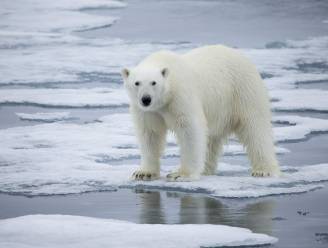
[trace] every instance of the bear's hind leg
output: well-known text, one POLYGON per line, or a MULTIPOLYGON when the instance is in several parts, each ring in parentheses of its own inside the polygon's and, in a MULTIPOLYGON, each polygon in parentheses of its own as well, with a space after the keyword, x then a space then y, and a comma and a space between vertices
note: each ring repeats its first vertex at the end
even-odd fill
POLYGON ((222 139, 221 141, 220 137, 214 136, 210 136, 208 137, 207 148, 206 156, 205 167, 203 173, 203 175, 214 175, 216 171, 218 158, 222 151, 222 139))
POLYGON ((264 119, 256 118, 252 118, 252 120, 249 120, 241 125, 236 133, 238 137, 245 147, 252 166, 252 176, 256 177, 275 176, 280 176, 280 170, 275 154, 275 150, 273 142, 272 133, 271 123, 264 119))

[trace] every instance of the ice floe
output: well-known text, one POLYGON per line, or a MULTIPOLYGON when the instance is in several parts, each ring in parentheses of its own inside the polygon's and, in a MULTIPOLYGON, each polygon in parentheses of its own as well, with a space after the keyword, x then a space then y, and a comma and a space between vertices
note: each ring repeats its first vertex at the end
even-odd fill
POLYGON ((80 10, 91 8, 112 8, 125 7, 124 3, 117 1, 113 1, 97 0, 93 1, 87 0, 82 0, 67 1, 61 0, 53 2, 54 1, 26 0, 28 1, 21 0, 16 1, 6 1, 2 2, 2 7, 0 13, 5 30, 15 31, 36 32, 55 32, 74 31, 98 27, 100 26, 112 24, 115 18, 108 16, 100 16, 92 15, 79 11, 80 10))
POLYGON ((110 107, 127 106, 128 101, 127 97, 126 92, 122 90, 118 90, 110 88, 93 88, 91 89, 81 88, 79 89, 22 89, 18 90, 12 89, 6 89, 0 90, 0 103, 5 104, 19 104, 43 106, 54 107, 110 107))
POLYGON ((274 110, 287 111, 317 111, 328 112, 328 91, 312 89, 296 89, 294 90, 274 90, 270 92, 271 96, 278 101, 273 101, 272 105, 274 110))
POLYGON ((154 225, 150 224, 138 224, 130 222, 111 219, 105 219, 66 215, 29 215, 10 219, 0 220, 0 246, 7 247, 23 248, 28 247, 88 247, 92 248, 103 247, 127 247, 144 248, 156 246, 158 248, 182 248, 246 246, 257 246, 273 244, 279 241, 275 238, 264 234, 253 233, 248 229, 223 225, 197 224, 170 225, 158 224, 154 225))
POLYGON ((323 164, 293 167, 282 167, 283 171, 283 175, 278 178, 257 178, 251 177, 248 170, 244 174, 234 172, 230 172, 227 166, 233 167, 233 165, 226 165, 222 171, 220 173, 220 163, 217 176, 203 176, 200 181, 188 182, 166 182, 164 179, 150 182, 133 182, 132 185, 140 187, 162 189, 191 192, 199 192, 206 193, 214 197, 235 198, 242 198, 259 197, 275 195, 303 193, 324 187, 321 183, 328 180, 328 164, 323 164))
POLYGON ((47 122, 54 122, 63 120, 67 120, 72 119, 69 112, 50 112, 42 113, 44 112, 39 112, 37 113, 32 113, 34 114, 26 113, 16 113, 17 116, 22 120, 34 121, 47 122))
POLYGON ((307 117, 303 117, 292 115, 290 116, 277 116, 273 117, 273 122, 283 124, 288 124, 288 126, 282 126, 274 128, 274 134, 276 141, 282 142, 287 141, 295 141, 305 139, 309 135, 315 133, 324 133, 328 132, 328 119, 323 119, 307 117))
POLYGON ((327 70, 328 64, 328 54, 327 50, 328 44, 328 36, 324 37, 316 37, 305 40, 290 40, 283 42, 273 42, 264 49, 245 49, 243 50, 257 66, 260 71, 265 75, 270 75, 270 77, 265 79, 266 84, 270 90, 275 89, 290 89, 295 88, 295 83, 318 80, 327 80, 328 78, 327 70), (318 66, 319 63, 322 66, 318 66))
MULTIPOLYGON (((100 118, 97 122, 82 125, 69 123, 54 123, 12 128, 0 130, 0 175, 2 179, 0 183, 0 192, 17 193, 28 195, 57 194, 79 193, 91 191, 114 190, 120 187, 135 187, 135 183, 129 181, 130 174, 136 169, 137 165, 128 165, 122 160, 139 158, 139 152, 135 138, 130 115, 126 113, 117 113, 100 118), (120 165, 116 163, 121 160, 120 165)), ((328 167, 321 165, 314 166, 313 172, 309 171, 307 177, 302 175, 307 166, 286 171, 285 176, 279 179, 256 179, 249 176, 249 168, 245 166, 241 168, 223 164, 219 166, 218 176, 212 177, 204 177, 200 182, 181 184, 167 183, 163 180, 144 184, 152 187, 181 189, 195 191, 205 191, 217 196, 234 197, 242 197, 261 196, 273 194, 302 192, 317 188, 320 185, 310 183, 328 179, 328 167), (218 191, 221 188, 225 190, 218 191)), ((304 117, 284 116, 274 118, 275 122, 287 124, 289 125, 274 128, 275 138, 278 142, 298 139, 302 139, 312 132, 328 130, 328 120, 304 117)), ((237 143, 223 147, 225 156, 240 154, 245 154, 243 147, 237 143)), ((168 140, 170 144, 165 151, 164 157, 179 156, 179 151, 172 134, 168 140)), ((163 175, 174 168, 172 166, 163 166, 163 175)), ((284 149, 278 147, 278 153, 288 152, 284 149)))
MULTIPOLYGON (((88 89, 84 88, 74 89, 41 89, 37 88, 33 89, 0 89, 0 104, 25 104, 49 107, 115 107, 126 106, 129 104, 129 100, 125 91, 123 88, 111 88, 94 88, 88 89)), ((271 104, 273 110, 280 111, 307 111, 328 112, 328 91, 313 89, 294 89, 292 90, 271 90, 270 94, 273 100, 271 104)))
MULTIPOLYGON (((92 73, 97 74, 119 74, 121 70, 124 66, 133 66, 142 58, 153 52, 164 49, 183 51, 191 45, 176 43, 169 44, 147 43, 133 43, 116 39, 107 39, 102 40, 96 39, 84 39, 70 36, 63 38, 64 37, 43 36, 37 39, 33 36, 32 40, 27 39, 23 41, 24 37, 13 43, 12 39, 0 41, 0 46, 7 48, 12 46, 15 49, 2 49, 1 54, 0 63, 2 76, 0 80, 0 85, 20 84, 18 85, 48 84, 55 81, 58 84, 70 82, 84 82, 83 74, 92 73), (7 57, 10 57, 10 64, 8 61, 7 57), (19 73, 16 68, 20 68, 19 73), (37 42, 42 44, 34 44, 37 42)), ((109 79, 108 83, 112 83, 109 79)))

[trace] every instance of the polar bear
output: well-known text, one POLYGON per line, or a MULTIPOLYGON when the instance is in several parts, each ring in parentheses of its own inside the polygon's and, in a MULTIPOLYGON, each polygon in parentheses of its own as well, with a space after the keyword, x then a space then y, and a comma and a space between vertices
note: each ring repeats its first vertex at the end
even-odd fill
POLYGON ((130 99, 130 111, 133 117, 141 152, 141 167, 131 176, 136 180, 152 180, 158 178, 160 174, 160 157, 165 147, 167 130, 171 130, 176 136, 180 149, 180 165, 177 170, 167 175, 168 181, 187 181, 199 179, 200 175, 210 175, 215 174, 217 167, 217 161, 223 145, 229 135, 234 134, 246 148, 252 167, 252 175, 256 177, 280 175, 280 170, 276 158, 272 135, 270 106, 267 91, 263 82, 254 65, 238 51, 221 45, 214 45, 194 49, 182 55, 167 51, 161 51, 152 54, 139 63, 135 68, 122 70, 122 77, 130 99))

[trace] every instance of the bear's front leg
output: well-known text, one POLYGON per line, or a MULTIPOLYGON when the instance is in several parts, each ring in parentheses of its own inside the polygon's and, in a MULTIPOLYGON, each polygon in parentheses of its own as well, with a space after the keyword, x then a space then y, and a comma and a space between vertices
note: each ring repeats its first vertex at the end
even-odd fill
POLYGON ((141 164, 139 169, 135 171, 132 175, 132 179, 137 180, 144 180, 146 181, 158 179, 160 175, 160 157, 163 151, 165 143, 166 132, 166 128, 163 124, 163 120, 161 120, 159 116, 149 113, 135 113, 134 117, 135 117, 137 136, 140 145, 141 155, 141 164))
POLYGON ((176 172, 173 172, 167 175, 167 181, 191 181, 199 179, 204 167, 206 150, 206 126, 203 121, 196 120, 192 120, 176 130, 175 130, 178 141, 180 148, 181 163, 179 167, 176 172))

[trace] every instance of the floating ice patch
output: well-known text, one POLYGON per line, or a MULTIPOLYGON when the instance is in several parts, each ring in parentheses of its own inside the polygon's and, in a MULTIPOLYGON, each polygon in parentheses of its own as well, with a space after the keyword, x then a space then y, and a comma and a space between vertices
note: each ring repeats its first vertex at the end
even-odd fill
POLYGON ((54 122, 63 120, 67 120, 72 119, 69 112, 51 112, 41 113, 37 112, 39 113, 28 114, 30 113, 16 113, 17 116, 22 120, 34 121, 47 122, 54 122))
POLYGON ((47 84, 51 82, 63 83, 68 82, 83 82, 81 75, 89 73, 100 74, 112 73, 119 74, 122 67, 135 65, 139 60, 153 52, 164 49, 175 50, 182 50, 191 45, 187 44, 171 43, 173 44, 139 43, 134 44, 117 39, 104 40, 75 38, 71 36, 63 38, 43 36, 37 39, 33 36, 32 40, 29 39, 25 40, 26 36, 13 43, 12 38, 8 41, 0 41, 0 45, 7 47, 13 46, 16 49, 1 49, 2 56, 0 59, 0 71, 2 75, 0 80, 0 84, 47 84), (10 57, 10 63, 8 63, 7 57, 10 57), (17 46, 24 47, 17 50, 17 46), (34 47, 35 43, 41 43, 34 47), (19 72, 16 68, 20 68, 19 72))
MULTIPOLYGON (((133 158, 139 158, 139 152, 135 138, 129 114, 115 114, 100 118, 99 122, 81 125, 66 123, 55 123, 12 128, 0 130, 0 192, 17 193, 28 195, 59 194, 77 193, 91 191, 114 190, 121 186, 134 187, 134 183, 129 181, 130 175, 138 166, 113 163, 119 160, 133 158)), ((243 171, 239 168, 219 165, 219 177, 207 177, 194 184, 166 184, 164 180, 154 182, 148 185, 154 187, 173 187, 177 190, 181 187, 185 190, 204 191, 214 195, 218 193, 210 187, 223 187, 226 197, 239 196, 259 196, 277 193, 292 193, 305 191, 319 187, 311 183, 326 179, 327 174, 324 166, 312 167, 315 173, 320 170, 323 174, 314 174, 308 173, 308 177, 297 178, 293 180, 292 176, 299 175, 303 168, 295 168, 291 171, 286 172, 286 177, 279 179, 255 179, 249 176, 249 168, 244 167, 243 171), (288 175, 293 171, 299 171, 299 173, 288 175)), ((327 130, 328 120, 319 120, 314 118, 294 117, 279 117, 275 120, 286 123, 296 124, 274 129, 277 142, 293 139, 299 139, 316 130, 327 130), (312 126, 313 122, 317 126, 312 126)), ((242 146, 238 144, 225 146, 224 155, 245 154, 242 146)), ((169 140, 171 144, 165 151, 164 157, 179 156, 178 147, 174 145, 175 141, 172 136, 169 140)), ((174 168, 172 166, 163 167, 163 175, 174 168)))
POLYGON ((323 37, 318 37, 300 41, 295 41, 289 40, 285 42, 275 42, 268 44, 267 49, 245 49, 243 50, 257 66, 260 71, 265 75, 270 75, 265 81, 269 89, 288 89, 295 88, 295 84, 299 82, 307 83, 307 81, 311 82, 317 80, 327 80, 328 76, 327 69, 328 59, 328 36, 323 37), (319 64, 325 66, 318 66, 319 64))
POLYGON ((278 100, 272 103, 274 110, 285 111, 317 111, 328 112, 328 91, 311 89, 297 89, 293 90, 274 90, 269 93, 273 98, 278 100))
POLYGON ((274 135, 276 140, 281 142, 286 141, 292 141, 305 139, 309 134, 314 133, 328 132, 328 119, 322 119, 306 117, 294 116, 276 116, 272 118, 275 123, 286 124, 290 126, 274 127, 274 135))
MULTIPOLYGON (((98 88, 86 89, 84 88, 76 89, 4 89, 0 90, 0 104, 26 104, 42 106, 57 107, 112 107, 127 106, 129 102, 126 92, 123 88, 119 87, 120 88, 98 88)), ((295 89, 293 90, 273 90, 269 92, 273 100, 272 105, 272 109, 278 111, 309 111, 328 112, 328 91, 311 89, 295 89)))
POLYGON ((2 17, 2 24, 5 30, 15 31, 36 32, 64 32, 98 27, 112 24, 115 18, 108 16, 101 16, 91 15, 78 11, 73 11, 75 10, 91 8, 100 8, 98 7, 111 8, 124 7, 124 4, 117 1, 110 1, 98 0, 94 1, 82 0, 69 1, 61 0, 55 2, 51 1, 33 0, 19 0, 17 1, 6 1, 2 2, 0 14, 2 17))
POLYGON ((219 164, 218 175, 214 176, 203 176, 200 180, 191 182, 166 182, 165 175, 175 167, 171 166, 163 166, 161 173, 163 178, 153 181, 131 181, 130 177, 134 171, 139 167, 135 165, 105 165, 97 164, 90 161, 82 160, 78 163, 72 160, 71 164, 59 165, 53 162, 48 163, 43 168, 26 164, 30 168, 19 167, 13 168, 15 165, 6 164, 2 169, 1 174, 2 180, 0 184, 1 192, 12 193, 32 196, 35 195, 45 195, 79 193, 97 191, 106 191, 115 190, 121 188, 141 188, 168 190, 182 192, 205 193, 214 197, 235 198, 261 197, 266 196, 288 194, 302 193, 318 189, 323 187, 322 182, 328 181, 328 164, 321 164, 308 166, 292 167, 283 167, 283 175, 279 178, 255 178, 250 176, 250 172, 247 167, 223 164, 219 164), (14 173, 9 172, 16 170, 14 173))
MULTIPOLYGON (((250 172, 244 170, 244 174, 237 173, 233 168, 231 172, 227 167, 220 172, 220 163, 217 176, 203 176, 200 181, 188 182, 166 182, 165 179, 148 182, 135 182, 129 183, 135 186, 149 188, 165 189, 167 190, 191 192, 197 192, 206 193, 214 197, 235 198, 261 197, 266 196, 288 194, 303 193, 324 187, 320 183, 328 180, 328 164, 321 164, 308 166, 292 167, 282 167, 283 171, 283 175, 278 178, 255 178, 250 176, 250 172)), ((234 167, 232 164, 228 166, 234 167)), ((129 184, 126 185, 128 188, 129 184)))
POLYGON ((28 247, 40 247, 44 248, 51 247, 90 247, 94 248, 101 247, 128 247, 141 248, 154 247, 154 240, 157 248, 184 248, 246 246, 257 246, 273 244, 278 241, 276 238, 263 234, 253 233, 249 229, 219 225, 201 224, 203 225, 191 224, 176 225, 152 224, 137 224, 130 222, 111 219, 105 219, 65 215, 29 215, 16 218, 0 220, 0 246, 7 247, 23 248, 28 247))
POLYGON ((121 90, 114 89, 108 88, 98 88, 86 89, 83 88, 79 89, 22 89, 18 90, 14 89, 6 89, 0 90, 0 103, 5 104, 22 104, 43 106, 56 107, 104 107, 127 106, 128 100, 125 91, 121 90))

